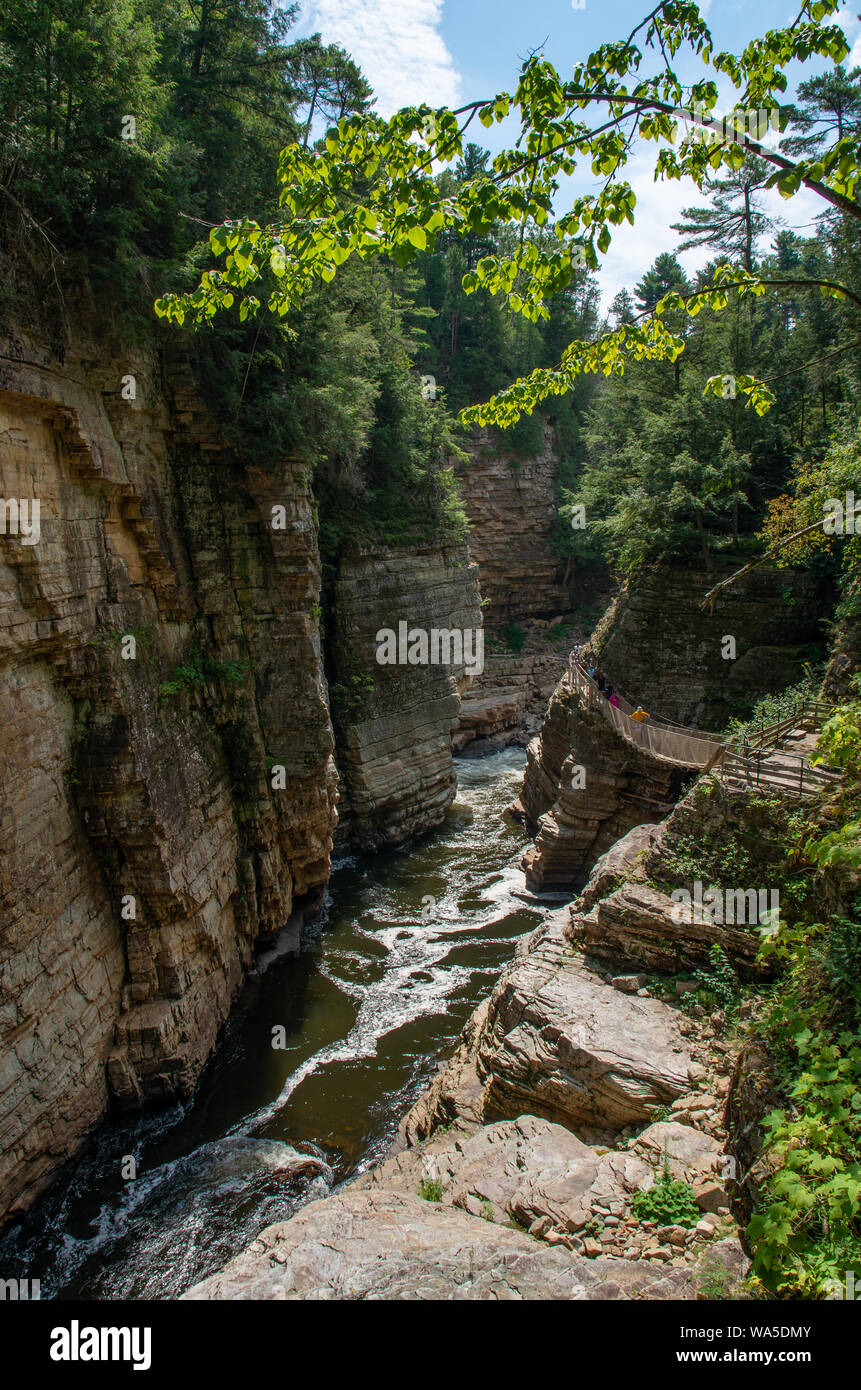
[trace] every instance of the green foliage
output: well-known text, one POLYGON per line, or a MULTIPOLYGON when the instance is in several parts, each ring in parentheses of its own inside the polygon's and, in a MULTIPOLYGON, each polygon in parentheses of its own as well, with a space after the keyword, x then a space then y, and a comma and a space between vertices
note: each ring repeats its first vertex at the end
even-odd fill
POLYGON ((741 740, 746 737, 754 738, 761 729, 787 718, 807 701, 817 699, 821 682, 821 673, 817 668, 807 667, 801 681, 776 693, 769 693, 760 700, 746 719, 732 718, 727 725, 727 735, 741 740))
POLYGON ((213 681, 219 681, 228 686, 237 686, 241 684, 253 664, 244 659, 232 659, 220 661, 195 654, 187 661, 176 666, 169 680, 159 686, 159 699, 164 700, 191 689, 202 687, 213 681))
POLYGON ((513 618, 508 617, 501 630, 501 637, 506 648, 515 654, 519 654, 523 649, 526 639, 526 634, 513 618))
MULTIPOLYGON (((516 91, 465 107, 489 128, 514 113, 522 129, 516 146, 497 153, 490 168, 475 160, 455 186, 440 184, 434 165, 466 158, 463 112, 407 107, 386 121, 376 115, 346 116, 328 131, 324 145, 313 152, 295 143, 282 149, 279 166, 283 215, 267 224, 239 217, 214 230, 209 242, 220 267, 204 271, 198 289, 186 296, 164 295, 157 311, 177 323, 201 323, 239 300, 239 316, 255 316, 262 303, 281 317, 292 314, 316 282, 330 283, 346 260, 390 255, 403 268, 445 234, 484 236, 498 223, 517 230, 499 254, 482 254, 460 277, 466 295, 485 289, 532 325, 550 319, 552 297, 568 289, 580 268, 595 268, 612 243, 612 228, 634 220, 635 195, 621 175, 639 139, 658 143, 655 177, 688 180, 705 192, 721 169, 732 174, 745 164, 746 151, 729 130, 706 140, 695 125, 682 139, 676 112, 689 99, 710 113, 718 100, 718 82, 728 79, 741 105, 773 109, 786 85, 786 67, 818 57, 840 62, 849 49, 841 28, 821 22, 836 11, 838 0, 804 0, 798 21, 735 54, 715 51, 709 29, 695 4, 667 0, 621 42, 604 44, 578 65, 566 82, 542 55, 525 60, 516 91), (561 182, 573 174, 580 156, 590 161, 598 190, 575 194, 568 211, 551 221, 561 182), (697 54, 711 74, 687 89, 668 62, 678 53, 697 54), (653 72, 642 68, 648 54, 663 53, 653 72)), ((564 395, 583 372, 621 374, 632 360, 675 361, 685 347, 672 318, 725 308, 731 299, 765 294, 767 277, 726 265, 690 299, 670 290, 643 323, 622 322, 594 342, 571 340, 556 367, 539 366, 464 415, 470 423, 507 427, 553 396, 564 395)), ((857 145, 848 136, 812 158, 788 161, 754 140, 750 148, 773 168, 767 182, 789 198, 804 184, 854 218, 861 216, 854 194, 859 172, 857 145)), ((737 379, 741 396, 759 411, 767 410, 774 395, 747 372, 737 379)), ((831 296, 852 297, 852 290, 821 275, 811 282, 831 296)))
MULTIPOLYGON (((841 769, 850 780, 849 787, 856 787, 861 773, 861 700, 856 699, 839 706, 825 725, 820 735, 818 750, 815 760, 841 769)), ((822 869, 844 865, 854 869, 861 867, 861 811, 851 792, 838 826, 828 829, 819 824, 804 844, 804 853, 822 869)), ((861 693, 861 678, 855 676, 852 686, 857 693, 861 693)))
POLYGON ((679 1179, 672 1178, 666 1167, 650 1188, 635 1192, 631 1201, 632 1212, 640 1221, 652 1221, 661 1225, 676 1225, 693 1227, 701 1217, 691 1185, 679 1179))
POLYGON ((668 882, 686 885, 699 880, 717 883, 740 884, 753 882, 761 863, 754 850, 760 848, 759 843, 748 845, 740 835, 729 835, 719 841, 703 835, 681 834, 662 847, 661 860, 661 872, 668 882))
POLYGON ((861 821, 856 820, 845 823, 835 830, 812 837, 805 845, 805 851, 812 860, 821 867, 845 864, 853 868, 861 868, 861 821))
MULTIPOLYGON (((816 760, 840 768, 855 779, 861 775, 861 700, 855 700, 840 706, 824 725, 820 735, 816 760)), ((861 678, 855 676, 853 683, 855 691, 861 695, 861 678)))
POLYGON ((697 986, 697 992, 703 1002, 713 1002, 720 1008, 727 1012, 732 1012, 740 1001, 741 987, 739 979, 728 957, 721 947, 713 944, 709 950, 709 968, 699 968, 694 975, 697 986))
MULTIPOLYGON (((861 1016, 861 900, 855 900, 849 910, 820 913, 826 885, 831 884, 829 898, 846 892, 845 864, 856 866, 861 812, 859 785, 853 778, 819 813, 814 807, 812 824, 793 832, 807 857, 820 867, 817 893, 791 901, 794 915, 762 942, 761 958, 780 964, 781 974, 757 1021, 757 1030, 766 1039, 783 1104, 766 1117, 764 1157, 770 1173, 748 1231, 754 1250, 754 1269, 766 1287, 785 1296, 825 1297, 844 1282, 847 1269, 861 1274, 861 1050, 858 1039, 861 1016), (835 814, 842 823, 830 830, 835 814)), ((859 712, 855 701, 840 711, 830 734, 835 754, 851 766, 858 752, 852 732, 859 712)))
POLYGON ((331 698, 336 705, 348 713, 353 714, 363 706, 367 698, 374 693, 375 685, 373 677, 368 674, 352 674, 348 679, 348 683, 338 682, 332 683, 330 687, 331 698))
POLYGON ((438 1203, 442 1201, 443 1191, 443 1185, 441 1180, 427 1177, 421 1180, 418 1191, 418 1195, 429 1202, 438 1203))
POLYGON ((861 1048, 852 1032, 841 1032, 833 1042, 821 1031, 807 1027, 794 1040, 800 1068, 789 1089, 787 1107, 771 1112, 764 1123, 767 1156, 773 1171, 764 1208, 752 1218, 747 1232, 754 1245, 754 1270, 768 1286, 781 1291, 821 1296, 829 1280, 844 1281, 846 1267, 858 1268, 861 1203, 861 1048), (836 1261, 852 1259, 850 1266, 836 1261))

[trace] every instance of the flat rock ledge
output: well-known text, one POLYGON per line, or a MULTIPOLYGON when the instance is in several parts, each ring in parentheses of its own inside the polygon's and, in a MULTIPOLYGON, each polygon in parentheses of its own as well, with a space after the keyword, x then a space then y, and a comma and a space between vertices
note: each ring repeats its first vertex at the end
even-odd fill
MULTIPOLYGON (((677 1267, 697 1262, 709 1244, 735 1230, 727 1212, 728 1197, 722 1183, 723 1154, 717 1138, 675 1121, 660 1121, 648 1127, 621 1149, 590 1148, 565 1128, 527 1114, 516 1120, 499 1122, 471 1132, 439 1130, 416 1148, 401 1151, 353 1182, 351 1191, 396 1191, 453 1206, 487 1222, 516 1226, 551 1245, 561 1245, 578 1254, 644 1259, 677 1267), (631 1203, 634 1192, 650 1188, 666 1165, 672 1176, 692 1184, 702 1216, 692 1225, 661 1225, 635 1217, 631 1203)), ((722 1247, 735 1249, 737 1265, 744 1261, 737 1239, 723 1240, 722 1247)))
MULTIPOLYGON (((190 1300, 536 1300, 689 1300, 698 1297, 699 1285, 694 1269, 670 1269, 617 1259, 589 1259, 562 1248, 554 1248, 519 1231, 484 1221, 455 1208, 401 1192, 353 1187, 307 1206, 290 1220, 267 1228, 247 1249, 216 1274, 193 1287, 183 1297, 190 1300)), ((715 1246, 712 1260, 722 1258, 715 1246)))
POLYGON ((469 1019, 455 1053, 401 1124, 399 1147, 413 1146, 428 1136, 437 1125, 458 1122, 468 1127, 529 1113, 560 1123, 586 1141, 611 1141, 623 1128, 640 1128, 691 1090, 702 1071, 683 1030, 680 1012, 653 998, 643 998, 612 989, 585 964, 566 939, 564 914, 554 914, 549 923, 521 945, 488 999, 469 1019))
POLYGON ((759 938, 756 931, 716 925, 701 913, 691 912, 687 921, 675 921, 678 906, 669 895, 647 884, 627 882, 605 897, 599 898, 589 912, 573 911, 568 935, 574 944, 588 954, 630 968, 670 974, 708 964, 711 946, 717 945, 737 964, 755 971, 759 938))

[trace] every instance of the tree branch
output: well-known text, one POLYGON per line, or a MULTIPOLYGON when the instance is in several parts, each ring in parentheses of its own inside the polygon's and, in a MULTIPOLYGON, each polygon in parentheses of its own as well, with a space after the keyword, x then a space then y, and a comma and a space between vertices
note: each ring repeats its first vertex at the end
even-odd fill
POLYGON ((823 523, 820 519, 781 539, 760 557, 749 563, 713 587, 704 597, 700 606, 702 610, 707 607, 713 612, 715 599, 722 591, 733 584, 742 576, 764 563, 796 540, 813 531, 822 528, 823 523))

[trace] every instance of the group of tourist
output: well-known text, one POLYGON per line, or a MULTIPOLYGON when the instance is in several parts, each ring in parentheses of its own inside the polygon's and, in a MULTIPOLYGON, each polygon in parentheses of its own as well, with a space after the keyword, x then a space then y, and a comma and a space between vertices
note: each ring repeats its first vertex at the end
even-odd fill
POLYGON ((602 672, 598 671, 593 672, 588 672, 593 678, 599 690, 611 705, 619 709, 620 703, 619 698, 612 684, 607 679, 602 672))
MULTIPOLYGON (((620 700, 613 686, 602 672, 595 667, 587 668, 587 674, 595 683, 598 689, 611 706, 620 708, 620 700)), ((639 723, 649 718, 648 713, 639 705, 631 713, 629 717, 639 723)), ((574 659, 579 662, 580 650, 579 645, 574 651, 574 659)))

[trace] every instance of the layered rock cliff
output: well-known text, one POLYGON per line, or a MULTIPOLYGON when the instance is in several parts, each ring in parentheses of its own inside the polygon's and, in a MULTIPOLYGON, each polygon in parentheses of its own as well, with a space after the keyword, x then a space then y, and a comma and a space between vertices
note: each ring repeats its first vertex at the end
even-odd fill
MULTIPOLYGON (((764 694, 801 678, 804 661, 817 653, 824 599, 822 587, 803 571, 756 569, 720 596, 713 612, 702 608, 702 596, 717 577, 686 570, 656 568, 641 571, 626 583, 583 650, 584 659, 600 667, 629 700, 642 703, 650 714, 701 729, 722 728, 731 714, 746 711, 764 694)), ((539 737, 530 742, 522 792, 513 809, 534 833, 535 842, 522 861, 530 888, 579 888, 597 857, 634 826, 666 816, 691 775, 630 746, 597 711, 585 709, 564 679, 553 694, 539 737)))
POLYGON ((39 499, 42 536, 30 546, 8 526, 0 542, 0 714, 4 726, 0 890, 2 1080, 0 1084, 0 1211, 22 1209, 113 1100, 124 1106, 188 1094, 210 1050, 258 940, 275 935, 326 881, 336 808, 333 746, 316 620, 319 568, 308 485, 289 459, 267 474, 247 467, 221 440, 194 393, 185 363, 83 335, 60 354, 20 337, 3 341, 0 398, 4 498, 39 499), (121 375, 135 376, 134 400, 121 396, 121 375), (273 507, 283 508, 281 529, 273 529, 273 507))
POLYGON ((545 425, 542 447, 532 458, 520 459, 506 445, 505 437, 482 431, 467 445, 468 461, 458 465, 465 508, 471 524, 470 552, 481 573, 486 626, 493 631, 508 619, 547 618, 569 610, 571 603, 565 564, 553 550, 553 536, 558 524, 557 481, 558 453, 552 429, 545 425))
POLYGON ((566 649, 555 643, 552 650, 527 650, 520 655, 492 650, 486 657, 484 674, 471 681, 463 693, 454 744, 456 751, 476 755, 514 744, 525 744, 540 727, 550 698, 566 666, 566 649))
POLYGON ((476 632, 483 646, 477 567, 469 561, 465 547, 416 549, 342 559, 332 591, 333 630, 330 638, 332 707, 338 735, 338 766, 342 781, 338 843, 369 851, 401 842, 410 835, 439 825, 457 790, 452 758, 452 731, 457 728, 460 707, 459 690, 470 683, 466 659, 450 664, 380 664, 378 632, 388 630, 397 635, 401 622, 410 630, 467 634, 468 655, 475 655, 476 632))
POLYGON ((512 809, 536 835, 522 862, 528 886, 536 890, 576 888, 582 886, 594 861, 632 828, 644 822, 657 820, 668 814, 690 773, 654 759, 625 742, 598 711, 584 708, 564 677, 553 694, 540 735, 529 743, 522 792, 512 809))
POLYGON ((723 559, 715 564, 715 572, 675 567, 649 567, 637 572, 625 585, 595 631, 587 650, 626 697, 664 719, 705 729, 721 729, 730 717, 746 711, 765 694, 781 689, 799 678, 803 661, 825 654, 822 615, 829 611, 827 586, 803 571, 762 566, 742 577, 718 596, 712 609, 701 607, 704 594, 739 565, 723 559), (726 637, 734 639, 734 657, 723 654, 732 650, 725 642, 726 637))
POLYGON ((477 754, 513 742, 525 743, 539 728, 550 696, 566 665, 568 646, 585 638, 582 622, 597 601, 599 613, 610 597, 609 578, 593 572, 586 582, 557 553, 560 450, 553 428, 544 424, 540 447, 530 458, 519 457, 506 442, 506 436, 482 430, 467 444, 468 460, 457 465, 464 506, 471 525, 469 551, 480 572, 484 623, 489 635, 485 670, 465 692, 455 744, 458 749, 477 754), (566 643, 552 641, 552 628, 564 619, 570 635, 566 643), (509 626, 519 633, 521 648, 515 652, 507 644, 509 626))

